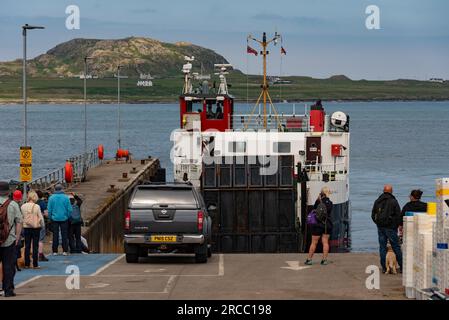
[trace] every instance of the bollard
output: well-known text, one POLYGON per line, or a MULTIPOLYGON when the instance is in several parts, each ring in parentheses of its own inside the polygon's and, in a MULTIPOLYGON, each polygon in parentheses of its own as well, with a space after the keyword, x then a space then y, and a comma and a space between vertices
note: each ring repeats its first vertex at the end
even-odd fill
POLYGON ((129 172, 132 174, 136 174, 138 172, 136 167, 133 167, 131 171, 129 172))
POLYGON ((128 178, 128 174, 125 172, 126 173, 122 173, 122 178, 121 178, 117 181, 122 182, 126 182, 130 180, 130 178, 128 178))
POLYGON ((145 165, 146 164, 146 160, 142 159, 141 161, 141 165, 145 165))

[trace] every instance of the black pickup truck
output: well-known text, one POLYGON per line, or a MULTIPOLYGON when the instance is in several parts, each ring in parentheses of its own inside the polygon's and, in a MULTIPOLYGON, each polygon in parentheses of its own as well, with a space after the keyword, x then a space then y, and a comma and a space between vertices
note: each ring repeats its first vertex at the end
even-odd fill
MULTIPOLYGON (((212 221, 202 197, 192 185, 187 183, 149 183, 136 186, 131 196, 125 216, 125 223, 124 246, 127 263, 136 263, 140 257, 147 257, 149 253, 194 253, 196 263, 205 263, 212 254, 210 245, 212 221)), ((210 206, 209 210, 214 210, 214 206, 210 206)))

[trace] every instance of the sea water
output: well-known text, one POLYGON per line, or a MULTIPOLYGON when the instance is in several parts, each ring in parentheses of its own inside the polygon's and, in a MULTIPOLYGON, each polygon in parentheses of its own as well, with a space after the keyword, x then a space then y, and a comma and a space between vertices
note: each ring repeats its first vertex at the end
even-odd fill
MULTIPOLYGON (((424 201, 434 200, 434 179, 449 175, 449 102, 330 102, 324 104, 328 114, 340 110, 350 115, 351 144, 350 175, 350 197, 352 209, 352 251, 374 251, 378 249, 376 228, 371 219, 371 211, 373 203, 380 193, 385 183, 391 183, 401 206, 405 204, 411 189, 420 188, 424 191, 424 201)), ((33 176, 36 178, 64 165, 65 160, 73 155, 82 153, 84 146, 84 105, 30 105, 28 109, 28 140, 33 149, 33 176)), ((160 104, 130 105, 122 104, 121 109, 121 130, 122 146, 130 150, 135 158, 151 156, 159 158, 163 167, 167 167, 167 179, 173 179, 170 155, 171 146, 170 135, 171 131, 180 126, 178 104, 160 104)), ((0 180, 18 179, 19 148, 23 141, 23 107, 19 105, 0 106, 0 180)), ((88 147, 93 148, 100 144, 104 145, 106 158, 113 157, 117 148, 118 127, 117 118, 117 105, 88 105, 88 147)), ((252 107, 245 104, 236 104, 236 113, 249 113, 252 107)), ((292 113, 292 104, 278 105, 279 112, 292 113)), ((295 108, 297 114, 304 113, 304 103, 296 103, 295 108)))

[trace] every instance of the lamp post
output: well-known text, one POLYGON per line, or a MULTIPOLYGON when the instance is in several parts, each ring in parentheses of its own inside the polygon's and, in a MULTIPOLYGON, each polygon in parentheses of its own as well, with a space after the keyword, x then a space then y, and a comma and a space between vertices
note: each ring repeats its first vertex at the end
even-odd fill
POLYGON ((120 102, 120 70, 122 66, 118 64, 117 69, 117 81, 118 79, 117 96, 118 114, 118 149, 121 149, 121 121, 120 102))
POLYGON ((87 61, 93 58, 86 56, 84 58, 84 151, 83 176, 83 180, 87 179, 86 178, 87 172, 87 80, 88 66, 87 61))
MULTIPOLYGON (((27 129, 27 92, 26 83, 27 51, 27 30, 40 29, 45 29, 41 26, 34 26, 26 24, 22 26, 23 44, 23 85, 22 83, 23 91, 23 96, 24 114, 23 118, 24 132, 24 146, 28 146, 27 129)), ((23 199, 26 200, 27 188, 27 184, 25 181, 24 184, 23 199)))

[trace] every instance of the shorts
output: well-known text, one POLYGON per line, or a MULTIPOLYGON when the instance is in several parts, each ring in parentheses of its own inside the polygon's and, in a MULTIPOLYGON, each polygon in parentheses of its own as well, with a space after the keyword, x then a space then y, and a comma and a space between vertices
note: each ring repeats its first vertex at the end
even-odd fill
POLYGON ((311 231, 312 236, 321 236, 324 234, 330 235, 332 232, 332 227, 328 225, 326 229, 325 226, 323 223, 318 223, 313 225, 312 224, 311 231))
POLYGON ((46 234, 46 232, 45 223, 44 225, 40 230, 39 242, 44 242, 46 234))

